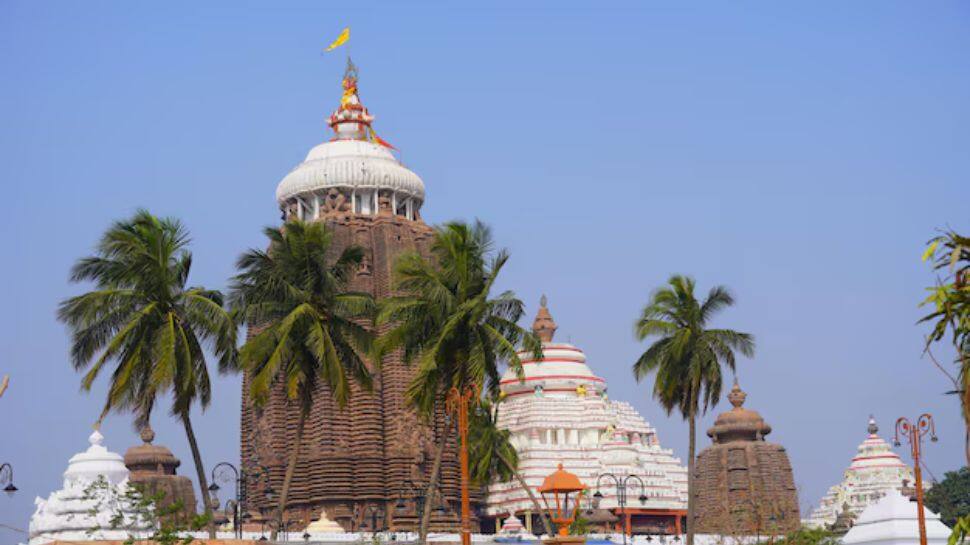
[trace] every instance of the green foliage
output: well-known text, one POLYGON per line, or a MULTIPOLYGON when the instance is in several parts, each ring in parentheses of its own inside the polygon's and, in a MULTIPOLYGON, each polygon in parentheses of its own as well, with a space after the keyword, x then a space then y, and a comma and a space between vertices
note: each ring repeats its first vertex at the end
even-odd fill
POLYGON ((948 545, 956 545, 963 544, 970 535, 970 515, 965 515, 957 520, 954 525, 951 534, 948 539, 948 545))
POLYGON ((942 522, 951 527, 956 525, 958 517, 970 514, 970 468, 964 467, 957 471, 946 472, 943 480, 936 484, 926 492, 924 501, 926 506, 933 511, 940 514, 942 522))
MULTIPOLYGON (((127 486, 122 493, 115 487, 111 487, 102 474, 84 489, 82 500, 95 502, 89 512, 93 518, 101 513, 109 513, 109 529, 125 531, 128 535, 125 544, 132 544, 138 541, 150 541, 161 544, 175 544, 188 545, 195 540, 189 532, 197 531, 208 525, 209 519, 206 515, 194 515, 189 524, 184 524, 184 503, 180 500, 169 503, 164 503, 165 493, 161 492, 150 494, 135 486, 127 486)), ((87 529, 88 536, 93 536, 100 528, 87 529)))
POLYGON ((518 455, 510 440, 510 431, 498 428, 496 424, 498 405, 484 400, 479 406, 470 410, 468 439, 469 445, 470 474, 472 482, 481 487, 491 482, 507 482, 514 479, 518 464, 518 455))
POLYGON ((940 341, 949 331, 953 345, 966 352, 970 349, 970 239, 953 231, 949 231, 930 240, 923 256, 924 261, 931 260, 934 270, 944 273, 936 287, 928 288, 929 294, 921 305, 933 307, 933 312, 923 318, 921 322, 930 322, 934 325, 929 341, 940 341))
POLYGON ((372 316, 373 302, 370 294, 347 291, 348 283, 363 259, 363 250, 357 246, 348 247, 334 260, 331 249, 333 234, 324 224, 288 221, 282 229, 269 227, 263 230, 269 241, 268 251, 251 249, 237 260, 238 273, 234 278, 231 290, 231 302, 234 312, 257 333, 248 340, 240 351, 239 362, 251 377, 251 395, 256 404, 263 404, 276 380, 283 381, 288 396, 299 401, 302 412, 309 413, 318 383, 322 381, 329 387, 338 403, 345 406, 350 394, 349 376, 368 389, 372 384, 372 378, 361 356, 370 349, 373 334, 360 322, 372 316))
POLYGON ((493 298, 492 290, 509 256, 505 250, 493 252, 490 229, 478 222, 471 226, 461 222, 453 222, 437 228, 431 248, 431 260, 415 252, 400 255, 394 266, 394 289, 403 295, 386 298, 381 303, 376 324, 390 328, 377 343, 378 360, 395 349, 401 349, 405 363, 417 363, 417 371, 407 390, 408 399, 425 418, 431 415, 440 396, 452 387, 463 388, 473 386, 485 389, 489 398, 497 397, 499 380, 498 361, 503 360, 521 376, 522 370, 516 348, 521 344, 541 358, 539 339, 516 324, 523 314, 523 303, 509 290, 493 298))
POLYGON ((591 531, 590 521, 584 517, 579 513, 570 525, 568 530, 570 535, 588 535, 591 531))
POLYGON ((789 533, 783 538, 774 542, 778 545, 838 545, 839 541, 838 537, 828 530, 821 528, 812 528, 803 526, 798 529, 789 533))
POLYGON ((941 274, 936 285, 928 288, 929 294, 920 305, 932 307, 932 312, 921 319, 920 323, 930 323, 933 327, 927 338, 927 349, 932 343, 940 341, 949 335, 949 339, 957 354, 956 362, 959 369, 953 394, 960 395, 962 411, 967 431, 967 457, 970 464, 970 238, 962 236, 951 230, 931 239, 923 255, 923 261, 931 260, 934 269, 941 274))
POLYGON ((668 284, 654 292, 636 324, 635 332, 638 339, 658 338, 640 357, 632 368, 637 382, 652 373, 656 373, 653 396, 669 414, 676 409, 686 418, 702 414, 719 401, 722 384, 722 363, 733 371, 735 367, 735 351, 750 357, 754 351, 754 340, 751 335, 728 329, 708 329, 708 322, 718 311, 733 304, 734 300, 725 287, 718 286, 711 289, 706 300, 700 303, 694 295, 695 281, 689 277, 674 275, 668 280, 668 284))
POLYGON ((224 308, 222 294, 218 291, 186 286, 192 262, 187 231, 177 220, 156 218, 142 209, 130 219, 116 222, 103 235, 93 255, 77 261, 71 272, 71 282, 94 282, 95 290, 65 300, 59 306, 58 317, 71 331, 71 360, 76 370, 87 370, 82 380, 83 390, 89 390, 106 365, 113 361, 115 365, 102 417, 112 410, 134 412, 137 428, 147 423, 158 394, 171 391, 173 395, 173 414, 188 415, 191 404, 198 400, 204 408, 211 400, 210 380, 204 353, 206 346, 218 357, 221 371, 230 368, 236 357, 236 326, 224 308))

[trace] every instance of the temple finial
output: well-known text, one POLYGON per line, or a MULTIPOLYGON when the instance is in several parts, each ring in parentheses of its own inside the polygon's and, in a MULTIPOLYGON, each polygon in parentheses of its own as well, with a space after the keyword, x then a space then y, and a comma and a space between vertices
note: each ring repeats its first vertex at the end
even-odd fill
POLYGON ((744 403, 746 398, 746 394, 740 387, 738 382, 737 377, 735 377, 733 386, 727 397, 731 404, 736 408, 740 408, 744 403))
POLYGON ((867 430, 870 435, 876 435, 879 429, 874 416, 870 413, 869 417, 867 430))
POLYGON ((535 318, 532 328, 533 332, 539 337, 540 341, 545 343, 552 342, 557 326, 552 317, 547 307, 547 297, 543 294, 540 300, 540 307, 535 318))

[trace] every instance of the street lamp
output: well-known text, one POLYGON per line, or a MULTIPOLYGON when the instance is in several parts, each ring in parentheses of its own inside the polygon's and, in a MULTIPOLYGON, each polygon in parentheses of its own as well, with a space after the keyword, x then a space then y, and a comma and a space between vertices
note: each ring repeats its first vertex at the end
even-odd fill
POLYGON ((379 529, 377 524, 378 516, 381 512, 381 509, 376 505, 372 504, 367 507, 367 513, 369 513, 371 518, 371 522, 370 529, 372 533, 376 533, 380 531, 384 531, 386 528, 386 524, 382 524, 382 528, 379 529))
POLYGON ((457 415, 457 419, 460 443, 459 456, 461 475, 461 545, 471 545, 470 501, 469 492, 468 429, 468 415, 469 403, 478 399, 478 391, 475 386, 469 385, 460 390, 456 387, 451 388, 446 399, 446 409, 449 414, 453 413, 457 415))
POLYGON ((407 478, 401 485, 398 495, 398 499, 395 504, 395 517, 402 517, 406 515, 408 510, 408 500, 414 501, 415 509, 415 515, 420 519, 423 515, 426 497, 425 497, 424 488, 407 478))
POLYGON ((636 481, 640 484, 641 493, 638 499, 641 505, 648 501, 645 492, 645 486, 641 478, 631 474, 621 478, 614 474, 610 473, 602 473, 597 479, 596 485, 597 491, 593 496, 594 500, 594 506, 599 509, 599 504, 604 496, 600 491, 602 480, 606 478, 612 479, 615 485, 617 492, 617 502, 620 508, 621 519, 624 526, 623 531, 623 543, 626 545, 627 541, 627 532, 631 530, 630 520, 626 512, 627 498, 627 490, 631 479, 636 481))
POLYGON ((19 490, 13 483, 13 474, 12 465, 8 463, 0 464, 0 484, 7 483, 3 490, 10 498, 19 490))
POLYGON ((557 470, 545 478, 539 489, 541 495, 552 520, 558 527, 558 534, 549 541, 561 543, 585 542, 585 537, 577 539, 569 537, 569 526, 576 518, 586 486, 579 480, 577 476, 564 470, 561 462, 557 470), (554 509, 550 503, 550 495, 554 503, 554 509))
POLYGON ((244 483, 245 475, 244 471, 239 470, 232 464, 228 462, 222 462, 213 467, 212 472, 212 483, 208 488, 214 499, 220 488, 218 482, 225 484, 230 482, 234 482, 236 496, 233 508, 233 529, 237 539, 242 539, 242 514, 246 512, 246 495, 244 483))
POLYGON ((927 538, 926 533, 920 458, 921 454, 921 444, 923 436, 929 434, 932 442, 936 442, 935 425, 932 416, 928 413, 924 413, 917 420, 915 425, 903 416, 896 421, 894 443, 897 447, 901 445, 900 438, 901 436, 909 440, 911 448, 911 452, 914 462, 914 471, 916 486, 918 524, 920 536, 920 545, 927 545, 927 538))

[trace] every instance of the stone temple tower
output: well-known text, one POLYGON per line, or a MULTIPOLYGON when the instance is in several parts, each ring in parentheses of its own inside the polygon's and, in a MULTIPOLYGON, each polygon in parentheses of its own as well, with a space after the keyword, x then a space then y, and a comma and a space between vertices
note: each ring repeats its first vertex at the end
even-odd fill
POLYGON ((758 412, 743 408, 746 396, 736 381, 728 396, 733 408, 717 417, 714 426, 707 431, 714 443, 698 455, 695 467, 695 511, 693 523, 697 532, 729 535, 778 534, 797 529, 800 525, 798 500, 790 462, 783 446, 764 441, 771 429, 758 412))
MULTIPOLYGON (((433 501, 432 529, 457 528, 460 476, 454 448, 447 448, 437 490, 432 498, 423 499, 434 454, 434 445, 446 427, 443 406, 432 422, 423 425, 405 402, 405 391, 413 372, 402 364, 399 353, 390 355, 376 374, 373 392, 353 391, 349 404, 341 410, 323 385, 317 394, 316 404, 307 422, 304 441, 284 519, 292 521, 289 527, 296 530, 324 515, 347 530, 415 529, 421 501, 433 501)), ((391 295, 393 261, 403 251, 418 251, 426 256, 434 231, 422 221, 420 211, 426 195, 422 180, 394 157, 388 144, 376 135, 371 125, 374 119, 359 98, 356 67, 348 60, 340 105, 327 120, 334 137, 312 148, 304 161, 295 167, 278 185, 276 199, 284 217, 324 222, 334 231, 334 255, 353 243, 365 249, 364 259, 351 282, 350 290, 370 292, 377 299, 391 295)), ((275 505, 273 493, 279 494, 297 420, 297 406, 288 403, 282 388, 274 393, 267 405, 257 411, 247 403, 248 382, 244 378, 241 432, 241 454, 252 521, 271 519, 275 505)))

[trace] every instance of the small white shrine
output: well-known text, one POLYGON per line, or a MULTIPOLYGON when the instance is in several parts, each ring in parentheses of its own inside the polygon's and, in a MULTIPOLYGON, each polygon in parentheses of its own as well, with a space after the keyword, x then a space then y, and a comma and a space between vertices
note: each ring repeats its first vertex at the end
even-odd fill
MULTIPOLYGON (((842 540, 843 545, 914 545, 919 543, 918 517, 917 504, 896 490, 890 490, 879 500, 865 509, 842 540)), ((928 545, 945 545, 951 532, 949 528, 941 522, 939 515, 924 507, 925 520, 928 545)))
POLYGON ((136 516, 125 499, 125 493, 128 489, 129 471, 124 464, 122 456, 103 447, 104 436, 97 430, 89 436, 90 447, 85 451, 74 455, 69 461, 64 477, 62 489, 52 492, 47 499, 36 498, 35 503, 37 507, 29 522, 29 545, 39 545, 57 540, 66 541, 123 540, 147 530, 147 524, 136 516), (121 515, 116 528, 112 528, 112 519, 121 515))

